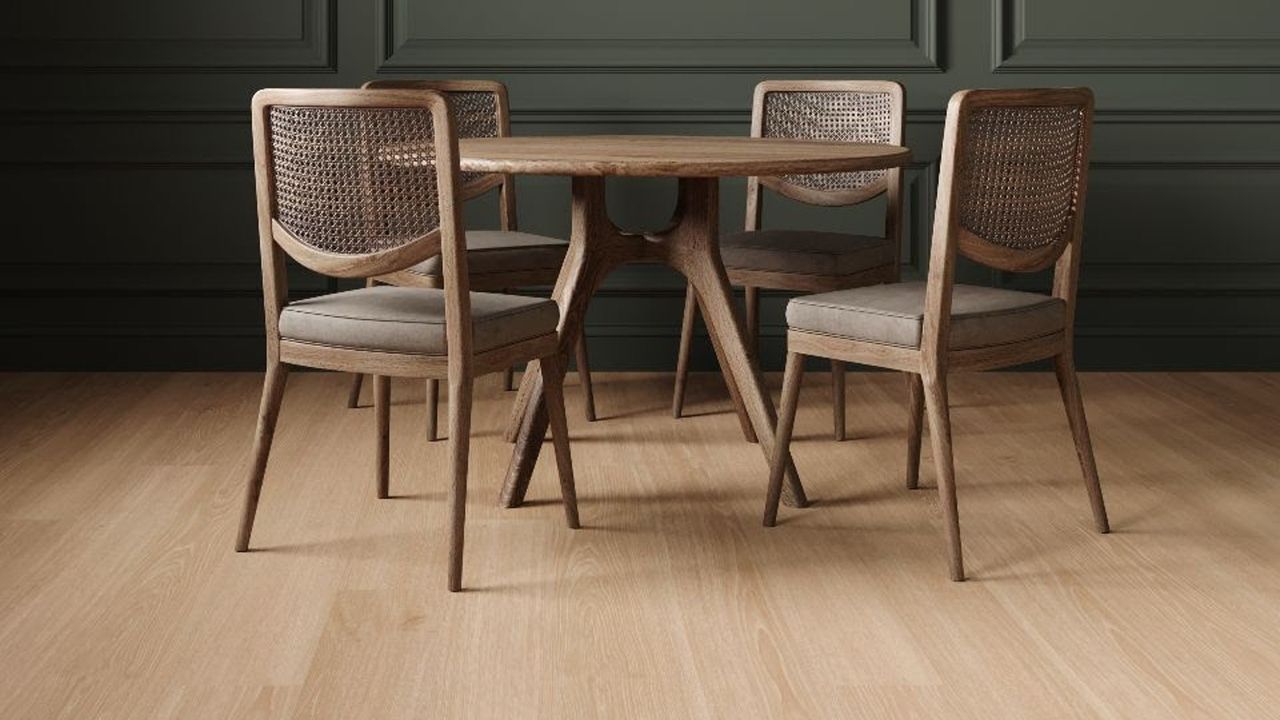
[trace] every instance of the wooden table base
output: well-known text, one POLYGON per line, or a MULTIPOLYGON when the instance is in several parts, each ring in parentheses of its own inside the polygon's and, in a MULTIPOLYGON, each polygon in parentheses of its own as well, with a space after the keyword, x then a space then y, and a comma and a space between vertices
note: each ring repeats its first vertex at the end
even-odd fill
MULTIPOLYGON (((719 254, 718 201, 718 178, 680 178, 677 207, 671 224, 660 232, 642 235, 623 233, 607 218, 604 176, 574 177, 572 184, 572 227, 570 246, 553 294, 561 309, 559 331, 562 355, 566 361, 581 330, 588 302, 608 273, 621 264, 640 261, 664 263, 685 275, 695 292, 736 406, 745 411, 744 434, 757 438, 765 460, 760 473, 762 491, 772 453, 776 415, 752 354, 748 352, 742 321, 734 309, 730 285, 719 254)), ((514 408, 509 436, 514 434, 515 446, 499 503, 511 509, 522 503, 547 430, 548 418, 542 401, 543 387, 539 369, 532 365, 524 375, 514 408)), ((793 463, 788 457, 783 501, 790 506, 805 507, 808 502, 793 463)))

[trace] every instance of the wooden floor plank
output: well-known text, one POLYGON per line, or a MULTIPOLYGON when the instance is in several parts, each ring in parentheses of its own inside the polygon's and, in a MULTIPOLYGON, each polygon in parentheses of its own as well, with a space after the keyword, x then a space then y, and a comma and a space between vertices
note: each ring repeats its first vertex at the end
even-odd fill
MULTIPOLYGON (((829 440, 828 376, 813 372, 802 391, 793 451, 815 506, 783 509, 777 529, 759 527, 767 474, 757 450, 745 444, 718 377, 693 374, 683 420, 669 418, 669 375, 597 374, 598 423, 569 412, 583 530, 565 528, 552 463, 539 463, 525 508, 504 511, 495 504, 511 448, 500 438, 511 398, 494 375, 479 382, 474 418, 464 593, 447 594, 446 442, 427 443, 422 383, 393 384, 390 500, 375 498, 373 411, 344 407, 345 379, 335 374, 299 373, 290 378, 250 554, 231 552, 261 379, 253 374, 0 374, 0 649, 0 718, 598 717, 1267 717, 1280 702, 1280 541, 1274 517, 1280 502, 1280 376, 1253 374, 1085 374, 1081 381, 1114 533, 1096 535, 1056 385, 1050 373, 958 375, 951 380, 958 494, 970 582, 949 583, 932 460, 926 441, 919 490, 904 489, 906 389, 893 373, 850 373, 847 442, 829 440)), ((571 408, 583 400, 572 379, 565 388, 571 408)))

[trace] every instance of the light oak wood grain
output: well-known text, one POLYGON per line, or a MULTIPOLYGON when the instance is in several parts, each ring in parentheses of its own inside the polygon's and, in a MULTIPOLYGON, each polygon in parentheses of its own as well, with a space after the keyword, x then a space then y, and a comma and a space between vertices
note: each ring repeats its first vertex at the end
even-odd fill
MULTIPOLYGON (((0 718, 407 718, 644 717, 1113 718, 1117 720, 1269 717, 1280 702, 1280 539, 1273 529, 1280 500, 1280 376, 1272 374, 1081 374, 1098 465, 1104 474, 1116 532, 1093 533, 1053 372, 954 374, 948 381, 972 581, 952 585, 943 570, 936 492, 902 489, 906 388, 897 373, 849 373, 849 429, 856 442, 831 443, 827 374, 811 373, 800 389, 792 446, 816 509, 785 514, 774 531, 760 528, 761 471, 711 374, 691 375, 687 419, 669 416, 670 374, 596 374, 597 387, 630 413, 573 429, 575 472, 585 530, 567 529, 552 464, 538 470, 527 509, 515 514, 493 506, 510 450, 500 437, 509 404, 498 373, 476 380, 468 506, 467 594, 441 592, 448 565, 447 446, 422 441, 422 383, 395 383, 391 402, 392 500, 377 500, 370 486, 372 409, 349 412, 334 402, 346 383, 337 373, 291 373, 254 540, 262 552, 231 553, 262 388, 261 374, 0 375, 0 694, 0 718)), ((920 485, 937 482, 927 446, 920 485)))

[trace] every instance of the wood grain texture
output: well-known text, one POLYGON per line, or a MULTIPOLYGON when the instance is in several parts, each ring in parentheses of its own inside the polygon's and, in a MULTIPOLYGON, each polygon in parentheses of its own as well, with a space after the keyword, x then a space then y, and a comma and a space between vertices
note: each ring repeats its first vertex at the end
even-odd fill
MULTIPOLYGON (((497 373, 477 381, 473 423, 466 582, 472 593, 444 593, 448 543, 447 446, 422 439, 423 383, 395 383, 391 403, 395 500, 378 501, 369 487, 371 409, 348 411, 337 403, 346 380, 333 372, 291 374, 251 554, 231 552, 263 378, 256 374, 0 375, 0 671, 0 718, 398 718, 657 717, 1105 718, 1119 720, 1269 717, 1280 702, 1280 541, 1273 528, 1280 501, 1280 376, 1259 374, 1081 374, 1115 528, 1109 537, 1093 533, 1055 377, 1049 372, 954 374, 949 386, 971 580, 956 586, 945 579, 936 492, 903 490, 904 387, 895 373, 849 373, 851 442, 830 442, 827 374, 814 372, 801 388, 792 450, 817 505, 765 531, 759 524, 765 477, 757 455, 745 447, 714 375, 693 374, 685 420, 669 418, 669 375, 595 374, 599 389, 629 414, 571 428, 584 531, 567 530, 552 464, 536 473, 527 508, 515 514, 493 506, 509 451, 499 435, 510 399, 497 373), (1001 458, 970 473, 966 464, 979 456, 1001 458)), ((935 483, 928 448, 921 485, 935 483)), ((581 390, 570 383, 568 403, 581 402, 581 390)))
POLYGON ((745 137, 633 135, 580 135, 556 137, 477 138, 460 141, 460 166, 466 171, 569 176, 713 177, 794 174, 886 169, 903 165, 911 159, 909 149, 896 145, 870 144, 745 137))
MULTIPOLYGON (((917 487, 921 427, 919 390, 921 384, 930 427, 951 579, 964 580, 947 388, 949 371, 976 371, 1007 367, 1053 358, 1097 530, 1107 534, 1109 525, 1074 367, 1073 341, 1088 162, 1094 106, 1092 92, 1085 88, 1016 90, 966 90, 955 93, 950 101, 945 127, 920 341, 916 347, 891 346, 858 339, 789 329, 787 352, 861 363, 920 375, 910 386, 906 487, 917 487), (949 336, 957 257, 962 254, 999 271, 1036 270, 1054 265, 1053 296, 1063 301, 1065 321, 1061 331, 1008 343, 952 351, 949 336), (976 207, 999 208, 1002 223, 1029 223, 1037 217, 1036 202, 1066 202, 1055 231, 1044 246, 1004 245, 975 236, 967 230, 965 216, 976 207), (1071 133, 1041 133, 1033 138, 997 134, 994 142, 971 122, 978 111, 1011 111, 1025 123, 1044 123, 1033 115, 1049 106, 1069 117, 1071 133), (1024 179, 1028 168, 1039 168, 1044 152, 1062 153, 1071 160, 1070 168, 1054 170, 1052 189, 1024 179), (985 177, 994 166, 994 178, 1012 175, 1027 197, 1010 197, 995 190, 993 184, 975 179, 985 177), (1001 159, 1021 154, 1034 155, 1036 161, 1023 161, 1016 170, 1000 167, 1001 159)), ((767 496, 766 508, 775 502, 767 496)))
MULTIPOLYGON (((553 297, 562 308, 558 331, 562 358, 567 358, 571 345, 579 335, 587 304, 607 273, 625 262, 662 262, 684 275, 698 296, 720 362, 727 370, 730 394, 742 409, 737 413, 748 439, 757 438, 767 464, 772 455, 775 414, 771 400, 764 394, 759 373, 746 344, 743 323, 733 308, 731 291, 719 256, 718 203, 718 178, 680 178, 675 212, 666 230, 642 235, 620 231, 608 217, 604 177, 583 176, 572 178, 572 226, 570 245, 553 297)), ((499 503, 510 509, 521 505, 540 452, 547 426, 540 373, 533 368, 524 376, 508 428, 508 437, 514 436, 516 443, 499 503)), ((785 501, 790 505, 805 507, 808 503, 794 464, 787 460, 785 501)))
MULTIPOLYGON (((863 128, 860 138, 885 140, 893 147, 902 145, 905 126, 905 90, 899 83, 889 81, 845 80, 766 80, 756 85, 752 105, 751 138, 801 137, 821 130, 863 128), (812 126, 785 131, 775 128, 766 130, 766 103, 770 94, 824 92, 870 94, 888 98, 887 135, 879 138, 865 124, 869 122, 866 107, 843 106, 828 108, 810 106, 812 126)), ((903 207, 902 202, 903 168, 893 167, 876 180, 857 188, 838 190, 820 190, 792 182, 793 178, 752 176, 748 178, 744 231, 761 230, 764 209, 763 186, 800 203, 831 207, 854 205, 886 194, 883 237, 894 245, 893 257, 900 257, 902 248, 903 207)), ((805 293, 824 292, 899 281, 901 269, 898 262, 843 275, 822 275, 793 272, 794 268, 726 268, 730 284, 745 287, 746 316, 750 347, 758 356, 760 288, 805 293)), ((673 412, 678 418, 688 365, 687 358, 692 339, 692 322, 687 319, 681 326, 680 350, 673 399, 673 412)), ((833 360, 833 433, 837 440, 844 440, 843 363, 833 360)), ((697 311, 691 295, 686 300, 685 316, 697 311)))

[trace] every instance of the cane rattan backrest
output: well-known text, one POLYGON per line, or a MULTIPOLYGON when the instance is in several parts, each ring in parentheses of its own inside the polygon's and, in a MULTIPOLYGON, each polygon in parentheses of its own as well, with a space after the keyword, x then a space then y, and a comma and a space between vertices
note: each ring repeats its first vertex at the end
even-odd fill
POLYGON ((1086 89, 990 90, 967 91, 949 113, 947 130, 955 132, 955 158, 949 185, 953 194, 951 210, 958 250, 968 257, 1001 270, 1024 271, 1043 269, 1053 263, 1079 234, 1085 189, 1093 110, 1093 95, 1086 89))
MULTIPOLYGON (((441 92, 447 96, 453 113, 455 131, 459 139, 509 136, 509 108, 506 87, 501 82, 485 80, 416 80, 386 79, 366 82, 363 87, 367 89, 423 89, 441 92)), ((484 193, 501 183, 502 175, 476 172, 462 172, 461 177, 463 196, 470 197, 484 193)))
MULTIPOLYGON (((902 87, 893 81, 767 81, 757 85, 753 107, 752 136, 888 144, 902 144, 904 118, 904 95, 902 87)), ((820 205, 850 205, 873 197, 887 190, 888 170, 797 175, 760 179, 761 183, 773 190, 793 199, 820 205)))
POLYGON ((366 277, 404 268, 439 252, 442 213, 451 211, 456 155, 448 109, 441 94, 421 91, 266 90, 254 97, 254 135, 260 210, 272 240, 302 264, 318 272, 339 277, 366 277))

